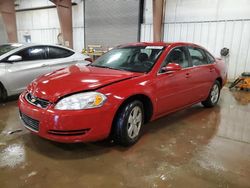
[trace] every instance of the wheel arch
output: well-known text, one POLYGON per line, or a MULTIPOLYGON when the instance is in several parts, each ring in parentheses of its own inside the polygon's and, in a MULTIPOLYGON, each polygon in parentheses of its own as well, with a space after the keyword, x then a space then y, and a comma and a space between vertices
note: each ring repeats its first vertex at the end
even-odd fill
POLYGON ((219 77, 216 79, 220 84, 221 89, 223 86, 223 82, 221 77, 219 77))
POLYGON ((144 94, 135 94, 131 96, 130 96, 123 101, 116 112, 115 116, 120 111, 123 106, 132 101, 137 100, 141 101, 143 104, 145 117, 144 118, 144 122, 147 123, 151 118, 153 114, 153 104, 151 98, 144 94))
MULTIPOLYGON (((5 96, 2 97, 4 98, 6 98, 8 95, 8 91, 7 90, 1 81, 0 82, 0 90, 4 90, 3 91, 5 95, 5 96)), ((1 99, 2 96, 0 96, 1 99)))
POLYGON ((153 106, 152 100, 147 95, 143 94, 135 94, 133 95, 128 97, 121 103, 116 111, 115 116, 113 118, 111 130, 111 134, 113 133, 115 125, 114 125, 119 112, 120 112, 125 105, 132 101, 137 100, 141 101, 143 105, 144 111, 144 123, 145 123, 149 122, 153 114, 154 107, 153 106))

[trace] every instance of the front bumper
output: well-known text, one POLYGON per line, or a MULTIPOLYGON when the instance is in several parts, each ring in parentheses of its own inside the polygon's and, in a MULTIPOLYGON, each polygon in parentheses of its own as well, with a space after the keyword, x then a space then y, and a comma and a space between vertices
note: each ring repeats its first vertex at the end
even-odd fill
POLYGON ((29 103, 25 98, 25 93, 22 93, 19 98, 19 104, 20 116, 25 127, 35 134, 47 139, 59 142, 69 143, 82 142, 87 142, 101 140, 109 136, 115 111, 111 104, 105 103, 102 107, 94 109, 80 110, 73 110, 67 111, 55 110, 53 104, 49 105, 46 109, 40 108, 29 103))

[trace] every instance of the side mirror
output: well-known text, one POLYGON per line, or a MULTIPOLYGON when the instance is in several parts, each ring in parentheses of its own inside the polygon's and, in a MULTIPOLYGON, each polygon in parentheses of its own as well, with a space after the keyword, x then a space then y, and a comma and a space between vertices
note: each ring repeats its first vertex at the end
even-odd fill
POLYGON ((10 62, 15 62, 23 60, 22 59, 22 57, 18 55, 13 55, 9 57, 8 60, 10 62))
POLYGON ((175 63, 169 63, 167 66, 163 67, 162 66, 162 71, 167 72, 171 72, 180 71, 182 68, 179 64, 175 63))

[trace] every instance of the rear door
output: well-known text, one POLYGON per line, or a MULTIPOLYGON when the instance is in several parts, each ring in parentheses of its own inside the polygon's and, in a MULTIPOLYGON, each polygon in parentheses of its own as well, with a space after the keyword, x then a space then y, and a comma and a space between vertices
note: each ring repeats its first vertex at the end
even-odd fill
POLYGON ((46 46, 33 46, 21 50, 18 52, 14 54, 22 57, 22 61, 14 62, 10 63, 6 63, 6 77, 7 83, 10 89, 10 92, 14 94, 23 91, 30 82, 37 77, 43 74, 50 72, 50 67, 49 69, 48 63, 46 59, 47 57, 46 46))
POLYGON ((49 65, 51 69, 51 71, 54 71, 77 63, 77 60, 73 58, 74 52, 66 49, 53 46, 48 46, 48 59, 50 59, 50 61, 49 65))
POLYGON ((177 47, 171 50, 164 61, 161 67, 163 67, 170 63, 176 63, 182 66, 182 70, 174 72, 165 72, 161 70, 159 72, 156 79, 157 104, 157 116, 160 116, 169 112, 177 110, 186 106, 190 104, 190 102, 193 93, 190 80, 190 66, 187 49, 183 47, 177 47))
POLYGON ((213 83, 215 79, 214 76, 214 70, 215 72, 214 65, 213 66, 214 61, 208 59, 206 52, 206 51, 200 48, 196 47, 189 46, 188 48, 188 52, 191 60, 192 66, 190 69, 191 78, 190 76, 191 87, 193 88, 192 102, 200 101, 208 96, 210 90, 213 83))

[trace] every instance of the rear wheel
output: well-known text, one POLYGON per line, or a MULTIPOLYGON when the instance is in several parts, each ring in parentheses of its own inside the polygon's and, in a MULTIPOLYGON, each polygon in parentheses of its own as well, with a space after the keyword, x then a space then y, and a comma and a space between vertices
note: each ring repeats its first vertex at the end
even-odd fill
POLYGON ((137 142, 140 136, 142 126, 144 122, 144 111, 142 102, 136 100, 126 104, 118 113, 114 123, 114 141, 124 146, 129 146, 137 142))
POLYGON ((216 80, 213 85, 210 91, 208 98, 204 101, 202 101, 202 103, 204 107, 209 107, 207 108, 215 106, 218 102, 220 95, 220 91, 221 87, 219 81, 216 80))

